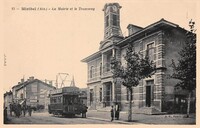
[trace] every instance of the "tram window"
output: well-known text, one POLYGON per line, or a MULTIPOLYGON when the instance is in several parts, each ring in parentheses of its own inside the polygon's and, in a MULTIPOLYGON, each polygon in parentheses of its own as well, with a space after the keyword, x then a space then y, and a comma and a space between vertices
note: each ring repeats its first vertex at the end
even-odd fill
POLYGON ((77 103, 77 97, 74 97, 74 103, 77 103))
POLYGON ((56 98, 57 97, 53 98, 53 103, 56 103, 56 98))
POLYGON ((61 103, 61 97, 57 97, 57 103, 61 103))

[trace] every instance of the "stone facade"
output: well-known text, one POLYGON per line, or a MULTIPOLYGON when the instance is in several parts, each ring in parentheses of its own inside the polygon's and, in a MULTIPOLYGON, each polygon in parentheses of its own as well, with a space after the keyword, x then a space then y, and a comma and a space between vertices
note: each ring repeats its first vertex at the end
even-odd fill
POLYGON ((174 87, 177 81, 177 80, 167 78, 172 72, 172 68, 170 68, 172 58, 176 63, 180 55, 178 53, 186 41, 185 34, 187 31, 181 28, 177 25, 163 19, 152 24, 144 28, 134 25, 128 25, 129 33, 129 37, 122 37, 121 33, 120 24, 120 10, 121 6, 117 3, 109 3, 111 4, 106 4, 103 10, 104 12, 105 25, 104 28, 104 40, 100 42, 100 46, 99 51, 89 56, 82 60, 82 62, 86 62, 88 66, 88 88, 87 103, 90 109, 109 109, 112 104, 116 102, 120 104, 122 110, 126 111, 128 108, 128 96, 127 89, 121 84, 120 79, 116 81, 113 80, 112 75, 110 64, 111 57, 115 57, 121 61, 122 65, 126 65, 125 64, 124 56, 126 52, 126 48, 128 43, 132 43, 134 46, 134 50, 144 56, 148 54, 149 58, 155 63, 157 68, 156 72, 152 77, 141 80, 139 85, 133 88, 133 112, 136 113, 154 114, 164 112, 169 112, 170 107, 167 108, 168 103, 174 101, 175 96, 174 87), (113 20, 117 20, 115 24, 113 20))

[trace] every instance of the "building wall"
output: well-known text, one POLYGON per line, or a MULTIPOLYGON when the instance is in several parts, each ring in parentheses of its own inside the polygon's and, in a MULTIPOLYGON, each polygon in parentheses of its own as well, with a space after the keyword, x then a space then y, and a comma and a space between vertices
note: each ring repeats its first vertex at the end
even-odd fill
MULTIPOLYGON (((158 111, 167 111, 166 106, 168 101, 174 101, 174 87, 177 81, 177 80, 173 79, 169 79, 168 76, 172 73, 172 69, 170 67, 171 59, 174 59, 176 63, 179 57, 178 53, 183 45, 185 41, 185 33, 175 29, 170 30, 158 31, 132 42, 134 45, 135 52, 139 52, 144 55, 146 55, 147 49, 147 45, 153 43, 154 51, 152 55, 157 68, 158 68, 156 72, 152 77, 141 80, 138 86, 133 88, 133 106, 132 104, 133 109, 137 110, 137 109, 149 107, 150 109, 154 108, 158 111), (153 80, 153 84, 151 86, 151 107, 147 106, 146 101, 146 88, 148 80, 153 80)), ((99 90, 103 87, 103 79, 93 79, 93 82, 90 81, 92 80, 88 77, 90 83, 88 85, 88 91, 89 93, 91 88, 94 92, 94 100, 92 105, 94 109, 102 108, 103 104, 100 100, 99 90)), ((125 111, 128 110, 127 89, 122 85, 120 85, 120 91, 116 93, 120 95, 121 109, 125 111)), ((118 56, 121 61, 123 66, 127 65, 123 57, 126 53, 126 46, 117 49, 118 56)), ((88 63, 88 67, 92 65, 96 67, 95 72, 97 73, 101 67, 97 65, 101 63, 101 58, 98 58, 88 63)), ((90 102, 90 97, 88 93, 88 100, 90 102)), ((88 74, 90 73, 88 68, 88 74)), ((88 102, 88 106, 91 104, 88 102)))
POLYGON ((96 109, 99 105, 100 107, 99 96, 99 92, 98 94, 99 90, 100 86, 101 88, 101 83, 99 82, 95 82, 97 83, 93 83, 89 85, 88 84, 87 93, 87 107, 88 105, 90 109, 96 109), (91 94, 92 92, 92 96, 91 98, 91 94))
POLYGON ((50 102, 50 98, 48 96, 50 90, 52 90, 54 89, 50 87, 46 85, 45 85, 42 83, 38 82, 39 90, 38 91, 39 95, 38 96, 39 100, 39 104, 42 105, 44 105, 45 109, 48 109, 48 105, 50 102))
POLYGON ((4 98, 4 107, 7 107, 8 112, 10 110, 9 106, 11 102, 12 104, 12 94, 7 94, 4 98))
POLYGON ((17 99, 24 99, 25 97, 27 105, 37 106, 38 105, 43 105, 45 108, 46 110, 48 107, 48 105, 50 101, 48 100, 50 100, 48 96, 50 90, 53 90, 53 87, 50 87, 43 83, 38 81, 34 81, 36 82, 32 82, 27 85, 16 92, 17 96, 17 99), (23 97, 21 97, 21 94, 23 94, 23 97))
POLYGON ((170 68, 170 66, 172 62, 172 58, 176 64, 178 62, 178 58, 180 57, 178 53, 182 48, 183 47, 186 40, 185 33, 186 35, 185 31, 179 31, 176 29, 171 29, 173 30, 165 31, 164 39, 165 45, 165 62, 167 69, 165 71, 165 77, 164 81, 165 85, 165 94, 163 98, 163 103, 162 108, 163 106, 163 111, 172 111, 169 109, 173 109, 173 105, 172 105, 174 101, 174 88, 178 80, 170 78, 171 79, 167 78, 173 71, 171 66, 170 68), (170 106, 172 107, 167 107, 170 106))
POLYGON ((100 74, 101 71, 100 70, 101 63, 102 61, 100 56, 99 58, 97 58, 93 60, 88 63, 88 74, 87 72, 88 76, 88 82, 92 82, 95 81, 100 80, 101 75, 100 74), (92 67, 94 68, 91 68, 92 67))
MULTIPOLYGON (((160 79, 163 77, 158 74, 162 74, 162 72, 160 69, 157 73, 150 78, 145 79, 140 81, 140 84, 136 87, 133 88, 133 108, 138 108, 145 107, 146 105, 145 101, 146 99, 146 81, 149 80, 154 80, 154 83, 151 88, 152 93, 151 106, 156 106, 159 110, 161 106, 161 89, 163 85, 162 82, 159 82, 159 78, 160 79)), ((132 43, 134 44, 134 48, 135 52, 139 52, 145 56, 147 51, 147 45, 151 43, 153 43, 154 49, 154 55, 153 53, 154 59, 154 63, 156 63, 156 66, 159 67, 164 67, 164 65, 162 62, 163 58, 162 57, 164 56, 159 57, 161 50, 160 46, 162 46, 162 33, 163 32, 159 31, 142 38, 140 38, 140 39, 133 42, 132 43)), ((121 88, 122 94, 121 100, 122 106, 122 110, 126 110, 128 109, 127 90, 122 84, 122 90, 121 88)), ((126 46, 122 48, 121 49, 121 54, 120 58, 123 66, 125 66, 126 61, 125 63, 124 57, 126 53, 126 46)))

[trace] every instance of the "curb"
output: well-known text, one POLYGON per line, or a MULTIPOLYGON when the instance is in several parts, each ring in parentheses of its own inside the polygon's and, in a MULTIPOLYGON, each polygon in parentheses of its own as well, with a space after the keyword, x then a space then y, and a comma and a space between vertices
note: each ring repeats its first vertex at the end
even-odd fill
MULTIPOLYGON (((112 121, 114 124, 115 123, 126 124, 130 125, 135 124, 141 124, 139 123, 129 122, 118 120, 114 120, 112 121)), ((112 122, 108 119, 99 118, 93 117, 87 117, 88 119, 99 120, 108 122, 112 122)))

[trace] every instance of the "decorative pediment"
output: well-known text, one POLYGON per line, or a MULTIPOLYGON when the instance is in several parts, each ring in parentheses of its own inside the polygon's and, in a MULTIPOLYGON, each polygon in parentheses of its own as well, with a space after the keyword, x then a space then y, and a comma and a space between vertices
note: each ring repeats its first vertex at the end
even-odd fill
POLYGON ((100 44, 100 48, 98 49, 103 49, 108 47, 112 45, 113 45, 113 41, 109 40, 105 40, 107 41, 102 41, 100 44))

